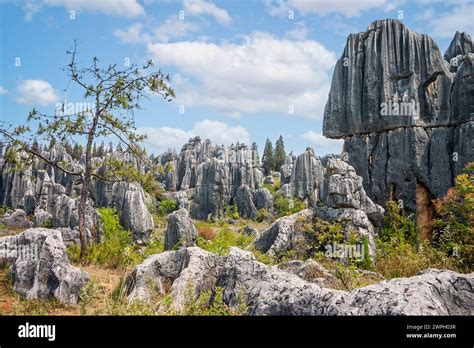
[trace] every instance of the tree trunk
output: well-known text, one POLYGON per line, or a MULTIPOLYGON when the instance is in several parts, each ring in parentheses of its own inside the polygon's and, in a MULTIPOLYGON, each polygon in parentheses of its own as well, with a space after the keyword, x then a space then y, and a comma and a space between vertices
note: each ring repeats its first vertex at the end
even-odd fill
POLYGON ((82 179, 83 183, 80 201, 78 211, 79 229, 81 250, 80 251, 80 260, 84 260, 83 259, 87 252, 87 245, 85 225, 85 217, 86 211, 87 201, 89 194, 91 184, 92 172, 92 164, 91 160, 92 156, 93 144, 96 132, 98 122, 100 114, 99 113, 99 96, 97 92, 96 97, 96 110, 95 114, 91 128, 88 133, 87 143, 86 147, 85 156, 85 170, 84 175, 82 179))

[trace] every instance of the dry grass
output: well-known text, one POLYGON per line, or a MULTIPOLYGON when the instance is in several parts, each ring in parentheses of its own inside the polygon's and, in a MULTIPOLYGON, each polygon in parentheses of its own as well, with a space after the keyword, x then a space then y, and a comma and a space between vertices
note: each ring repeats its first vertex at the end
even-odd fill
POLYGON ((217 233, 213 228, 205 226, 197 228, 198 235, 205 239, 206 240, 211 240, 215 238, 217 234, 217 233))

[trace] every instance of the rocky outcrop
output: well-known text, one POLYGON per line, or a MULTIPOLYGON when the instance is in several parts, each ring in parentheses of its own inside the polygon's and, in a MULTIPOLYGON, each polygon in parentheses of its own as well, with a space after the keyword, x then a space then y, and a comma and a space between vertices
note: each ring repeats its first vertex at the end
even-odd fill
POLYGON ((53 297, 66 304, 76 304, 81 290, 88 280, 88 275, 79 269, 70 265, 61 234, 58 230, 39 228, 31 228, 13 237, 6 237, 0 238, 0 262, 11 262, 11 276, 13 289, 23 297, 30 299, 45 299, 53 297))
POLYGON ((264 209, 270 213, 273 209, 273 204, 274 202, 273 197, 270 191, 266 188, 262 188, 257 190, 256 190, 254 195, 255 205, 256 209, 264 209))
MULTIPOLYGON (((15 208, 21 208, 29 215, 34 215, 33 219, 35 226, 42 227, 67 228, 74 230, 78 227, 78 208, 81 190, 81 184, 77 176, 67 174, 40 160, 36 159, 22 171, 18 171, 11 163, 0 157, 0 163, 2 175, 0 183, 0 203, 15 208)), ((96 211, 96 207, 111 207, 116 208, 123 228, 131 230, 135 242, 143 242, 147 240, 154 226, 152 218, 146 204, 146 198, 142 189, 138 184, 121 182, 110 182, 98 180, 94 180, 90 198, 87 203, 86 210, 85 225, 88 232, 96 242, 102 239, 102 223, 101 216, 96 211)), ((103 158, 92 158, 94 166, 98 168, 99 175, 104 175, 110 168, 110 161, 120 161, 131 166, 140 172, 145 173, 144 165, 130 152, 115 152, 106 154, 103 158)), ((41 152, 43 157, 55 163, 61 162, 71 172, 80 173, 84 163, 84 157, 79 161, 73 160, 61 144, 55 144, 50 150, 41 152)), ((20 151, 17 156, 23 156, 20 151)))
POLYGON ((449 71, 449 65, 443 58, 436 44, 429 36, 413 32, 397 20, 388 19, 373 22, 365 33, 352 34, 348 37, 345 49, 335 68, 330 92, 324 115, 323 134, 330 138, 344 138, 344 152, 349 163, 362 178, 365 191, 377 204, 383 204, 390 199, 399 201, 408 211, 417 212, 419 222, 428 221, 431 209, 431 199, 444 195, 454 182, 454 178, 474 156, 473 110, 474 104, 470 92, 474 87, 474 78, 472 74, 472 46, 468 35, 458 33, 445 56, 446 60, 456 55, 465 54, 454 74, 449 71))
POLYGON ((236 196, 235 200, 239 216, 246 218, 253 218, 256 216, 257 210, 253 202, 253 197, 251 189, 246 185, 241 185, 236 192, 236 196))
MULTIPOLYGON (((128 297, 130 301, 136 300, 153 301, 152 291, 167 293, 169 289, 177 307, 182 308, 190 294, 195 296, 204 291, 213 289, 218 286, 223 288, 223 302, 230 307, 246 305, 248 315, 435 315, 472 315, 474 311, 472 307, 474 296, 472 289, 474 285, 474 274, 460 274, 455 272, 430 269, 414 277, 394 279, 347 292, 321 287, 315 282, 308 282, 295 274, 302 265, 287 266, 293 271, 288 272, 273 266, 268 266, 256 261, 252 253, 238 248, 232 247, 228 256, 218 256, 195 247, 175 251, 171 251, 151 256, 135 269, 126 281, 128 297)), ((318 270, 324 273, 324 269, 318 270)))
POLYGON ((301 240, 301 234, 300 230, 303 224, 311 221, 313 213, 311 209, 305 209, 297 213, 289 216, 281 217, 267 229, 261 232, 258 237, 254 242, 255 248, 262 252, 267 252, 271 255, 277 255, 282 252, 290 250, 295 248, 299 240, 301 240))
POLYGON ((308 199, 309 206, 315 206, 318 202, 328 207, 337 209, 344 208, 351 208, 364 211, 371 220, 376 226, 380 226, 383 219, 384 208, 374 203, 367 195, 363 186, 363 178, 358 175, 353 167, 344 161, 340 157, 333 155, 329 155, 322 157, 315 156, 314 150, 308 147, 305 152, 297 157, 294 161, 288 158, 287 163, 293 163, 291 166, 291 175, 288 184, 283 185, 280 191, 285 197, 292 197, 296 196, 302 199, 308 199))
POLYGON ((33 226, 33 223, 29 220, 27 219, 25 211, 21 209, 14 209, 16 210, 10 212, 6 212, 2 219, 0 219, 0 223, 8 227, 12 228, 25 229, 29 228, 33 226))
MULTIPOLYGON (((159 179, 168 190, 179 192, 184 191, 188 199, 189 209, 193 217, 200 219, 206 219, 210 217, 218 218, 224 216, 224 208, 235 201, 239 187, 246 185, 252 193, 260 188, 263 178, 263 173, 260 164, 257 148, 254 143, 250 148, 243 144, 237 144, 226 147, 211 144, 209 140, 202 142, 199 136, 191 139, 183 147, 180 153, 176 155, 168 154, 158 159, 164 169, 159 179)), ((183 194, 174 196, 178 204, 178 197, 183 197, 183 194)))
POLYGON ((169 213, 167 228, 165 233, 164 250, 170 250, 177 247, 181 248, 195 246, 196 244, 197 232, 193 222, 191 219, 187 210, 182 208, 170 214, 169 213))
MULTIPOLYGON (((474 53, 474 47, 471 36, 468 33, 456 31, 455 35, 444 55, 444 59, 449 62, 454 58, 461 56, 461 57, 469 53, 474 53)), ((460 62, 455 62, 458 63, 460 62)))
POLYGON ((126 281, 126 292, 129 300, 151 300, 154 291, 161 293, 166 293, 170 290, 174 300, 173 305, 178 309, 182 307, 186 302, 192 300, 193 296, 197 295, 203 291, 213 288, 221 271, 224 261, 222 257, 216 255, 203 250, 197 247, 180 249, 176 251, 169 251, 149 257, 141 264, 136 267, 126 281))
POLYGON ((118 182, 114 184, 112 189, 114 206, 120 218, 120 222, 123 227, 132 232, 132 237, 134 242, 140 243, 148 241, 154 226, 153 218, 146 205, 144 192, 140 185, 134 183, 118 182))

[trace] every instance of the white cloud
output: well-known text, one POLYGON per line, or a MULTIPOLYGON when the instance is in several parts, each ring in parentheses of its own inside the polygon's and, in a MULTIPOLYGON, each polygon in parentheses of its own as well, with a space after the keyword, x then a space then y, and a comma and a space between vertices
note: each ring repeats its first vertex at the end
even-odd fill
POLYGON ((143 25, 140 23, 136 23, 124 29, 119 29, 115 30, 113 34, 117 37, 124 43, 138 43, 145 42, 145 38, 144 38, 142 33, 143 25))
POLYGON ((303 134, 302 133, 302 138, 310 142, 313 147, 314 145, 315 153, 321 156, 327 154, 340 154, 342 150, 342 146, 344 142, 342 139, 330 139, 325 137, 321 134, 313 131, 309 131, 303 134))
POLYGON ((196 16, 209 15, 215 18, 219 23, 224 24, 230 24, 232 20, 231 17, 226 10, 218 7, 214 3, 201 0, 183 0, 184 11, 185 15, 196 16))
POLYGON ((16 101, 21 104, 32 104, 47 105, 58 101, 59 99, 55 91, 49 82, 42 80, 24 80, 18 85, 17 89, 18 95, 16 101))
POLYGON ((136 0, 116 0, 110 1, 88 0, 44 0, 45 5, 65 7, 68 10, 98 12, 108 15, 130 18, 138 17, 145 14, 145 11, 141 4, 136 0))
POLYGON ((40 11, 41 7, 41 4, 34 2, 26 2, 23 7, 23 9, 25 12, 24 20, 27 21, 32 21, 33 17, 36 13, 40 11))
POLYGON ((442 38, 452 38, 457 31, 465 31, 471 34, 474 34, 474 3, 465 3, 460 6, 454 7, 451 11, 439 13, 435 16, 430 17, 427 24, 430 29, 431 35, 442 38))
POLYGON ((295 24, 295 27, 291 30, 287 32, 285 36, 290 39, 301 41, 306 39, 309 32, 308 28, 306 26, 304 21, 300 21, 295 24))
POLYGON ((343 0, 321 1, 295 0, 266 0, 267 12, 273 16, 287 16, 289 10, 298 10, 303 16, 309 14, 315 14, 321 16, 328 15, 334 13, 340 13, 347 17, 352 17, 360 15, 361 12, 380 7, 386 6, 387 0, 367 0, 359 1, 343 0))
POLYGON ((0 95, 3 95, 7 93, 7 91, 4 87, 0 85, 0 95))
POLYGON ((203 120, 195 123, 191 130, 184 130, 179 128, 163 127, 158 128, 148 127, 142 127, 138 129, 139 133, 148 135, 145 143, 151 152, 160 153, 170 148, 174 148, 178 150, 192 137, 199 136, 203 139, 210 139, 213 144, 219 144, 229 145, 238 142, 250 145, 251 139, 247 130, 241 126, 230 126, 223 122, 210 120, 203 120))
POLYGON ((149 52, 160 65, 176 67, 180 71, 179 75, 174 76, 173 85, 177 95, 177 102, 189 106, 210 106, 221 112, 235 116, 240 113, 275 112, 287 114, 293 110, 295 116, 303 116, 318 118, 322 116, 330 85, 329 71, 336 62, 336 54, 315 41, 309 40, 295 42, 285 39, 279 39, 265 33, 256 32, 248 36, 244 36, 241 44, 224 43, 218 44, 193 41, 195 42, 157 43, 148 45, 149 52))

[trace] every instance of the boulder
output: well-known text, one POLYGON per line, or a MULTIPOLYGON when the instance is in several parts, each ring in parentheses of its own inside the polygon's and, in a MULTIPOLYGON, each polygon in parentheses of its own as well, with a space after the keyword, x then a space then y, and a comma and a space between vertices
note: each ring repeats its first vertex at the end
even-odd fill
POLYGON ((10 228, 14 228, 25 229, 29 228, 33 226, 33 223, 29 220, 27 218, 25 211, 21 209, 16 209, 12 212, 10 213, 6 212, 4 216, 0 221, 0 223, 10 228))
POLYGON ((446 315, 473 315, 474 311, 472 304, 474 300, 472 289, 474 285, 474 273, 462 274, 450 271, 430 269, 410 278, 397 278, 349 291, 341 291, 322 287, 316 282, 305 281, 301 276, 305 276, 303 269, 316 266, 318 272, 329 279, 329 273, 318 265, 297 263, 275 266, 268 266, 255 260, 251 252, 232 247, 228 256, 219 256, 195 247, 169 251, 152 256, 136 267, 126 281, 126 292, 129 300, 153 301, 153 292, 166 293, 170 288, 174 307, 180 309, 201 292, 214 290, 216 286, 223 288, 223 303, 230 307, 246 305, 248 315, 446 315))
POLYGON ((120 222, 124 229, 131 230, 133 241, 139 244, 148 241, 154 226, 153 218, 146 205, 145 200, 145 195, 143 190, 139 184, 122 182, 118 182, 113 184, 113 196, 114 206, 120 218, 120 222))
POLYGON ((196 245, 197 232, 193 222, 187 210, 182 208, 168 215, 168 223, 167 228, 165 233, 165 237, 164 246, 165 250, 170 250, 177 247, 190 247, 196 245))
POLYGON ((267 252, 271 255, 277 255, 277 254, 291 249, 295 247, 297 242, 301 237, 301 234, 298 227, 303 223, 311 220, 313 213, 311 209, 305 209, 292 215, 282 217, 277 220, 268 228, 260 233, 256 240, 253 242, 256 249, 262 252, 267 252))
POLYGON ((48 228, 53 226, 53 218, 52 214, 51 214, 45 210, 40 208, 37 208, 34 213, 33 220, 35 228, 36 227, 44 227, 48 228))
POLYGON ((6 237, 0 238, 0 261, 11 263, 11 277, 14 290, 24 297, 30 299, 45 299, 53 297, 66 304, 76 304, 81 290, 89 278, 87 274, 79 269, 70 265, 60 231, 56 230, 40 228, 31 228, 13 237, 6 237))
POLYGON ((261 188, 255 191, 255 205, 256 209, 264 209, 269 212, 273 210, 273 197, 270 191, 266 188, 261 188))
POLYGON ((257 210, 253 202, 253 197, 251 189, 246 185, 241 185, 237 191, 235 201, 239 215, 244 218, 253 218, 256 216, 257 210))
POLYGON ((182 309, 184 305, 202 292, 213 288, 221 271, 224 259, 221 257, 203 250, 197 247, 191 247, 173 251, 168 251, 151 256, 142 263, 136 267, 126 281, 126 293, 130 301, 138 300, 147 301, 151 300, 154 291, 163 294, 171 290, 171 294, 174 300, 173 307, 178 310, 182 309))

